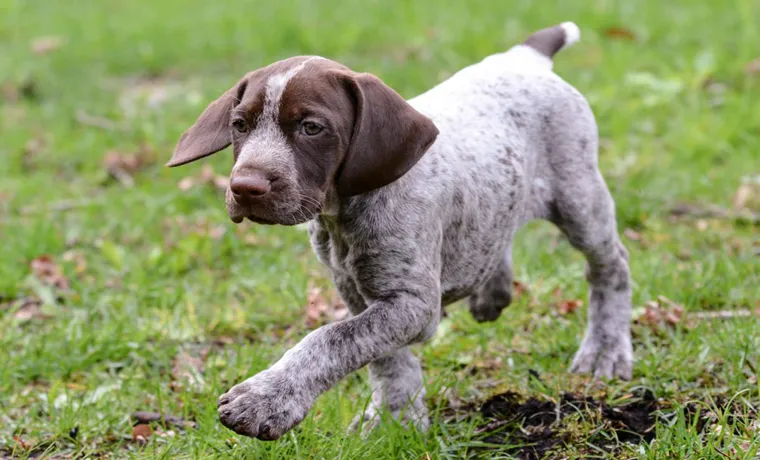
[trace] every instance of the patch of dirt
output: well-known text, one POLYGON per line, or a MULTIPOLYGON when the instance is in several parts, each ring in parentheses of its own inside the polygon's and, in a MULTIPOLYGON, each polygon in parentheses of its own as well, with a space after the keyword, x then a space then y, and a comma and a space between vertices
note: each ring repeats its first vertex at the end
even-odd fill
POLYGON ((520 459, 541 459, 565 445, 578 445, 575 439, 578 436, 566 420, 571 415, 579 415, 581 419, 598 421, 607 432, 612 432, 619 442, 618 444, 598 446, 608 449, 611 454, 617 451, 621 442, 630 443, 648 442, 655 437, 656 412, 661 408, 651 392, 645 391, 632 397, 630 402, 613 407, 604 402, 593 398, 567 393, 563 394, 559 401, 537 399, 533 397, 526 399, 514 392, 507 392, 493 396, 483 403, 479 412, 487 422, 477 430, 484 435, 483 442, 491 444, 504 444, 516 446, 508 452, 520 459))

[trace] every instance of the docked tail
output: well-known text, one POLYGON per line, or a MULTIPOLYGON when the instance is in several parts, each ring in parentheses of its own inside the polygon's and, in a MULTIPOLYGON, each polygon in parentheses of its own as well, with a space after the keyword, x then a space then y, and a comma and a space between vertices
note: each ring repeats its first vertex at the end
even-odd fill
POLYGON ((576 24, 572 22, 562 22, 564 23, 547 28, 535 32, 522 43, 550 59, 559 51, 563 49, 571 46, 580 40, 580 30, 576 24))

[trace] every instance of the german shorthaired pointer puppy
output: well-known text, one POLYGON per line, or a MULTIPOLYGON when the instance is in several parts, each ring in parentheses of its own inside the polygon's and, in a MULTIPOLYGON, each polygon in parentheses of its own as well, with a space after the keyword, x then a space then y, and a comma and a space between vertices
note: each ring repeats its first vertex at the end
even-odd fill
POLYGON ((373 75, 354 72, 336 62, 318 57, 293 57, 252 72, 212 103, 181 137, 168 166, 187 164, 233 145, 234 159, 226 201, 229 217, 238 224, 245 218, 260 224, 294 225, 308 222, 310 240, 319 259, 329 268, 333 281, 353 316, 312 331, 270 368, 234 386, 217 401, 221 422, 237 433, 270 441, 279 438, 303 419, 318 396, 348 374, 368 364, 373 392, 371 405, 357 423, 374 427, 380 408, 425 430, 428 424, 421 365, 407 346, 430 339, 438 327, 442 306, 469 297, 469 309, 477 321, 494 321, 511 301, 512 274, 510 248, 516 229, 532 219, 546 219, 557 225, 586 258, 589 289, 588 327, 570 370, 605 378, 631 378, 633 358, 630 336, 631 294, 628 255, 618 236, 613 200, 597 165, 598 134, 594 116, 585 98, 552 71, 554 53, 578 41, 579 27, 569 22, 536 32, 523 43, 463 69, 424 94, 407 101, 373 75))

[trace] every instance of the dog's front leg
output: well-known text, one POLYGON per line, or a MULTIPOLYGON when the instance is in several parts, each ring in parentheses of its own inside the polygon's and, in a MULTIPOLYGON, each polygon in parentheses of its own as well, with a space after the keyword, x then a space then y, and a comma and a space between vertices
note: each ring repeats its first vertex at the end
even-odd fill
POLYGON ((308 335, 270 368, 235 386, 219 398, 219 416, 224 425, 240 434, 265 440, 277 439, 303 420, 317 396, 330 388, 348 374, 379 358, 411 343, 429 338, 435 330, 440 314, 439 280, 431 276, 426 281, 420 278, 403 282, 396 280, 391 291, 382 290, 371 296, 366 311, 346 320, 321 327, 308 335))
MULTIPOLYGON (((364 413, 354 418, 351 424, 351 431, 361 431, 366 434, 379 424, 381 410, 387 410, 393 418, 403 423, 412 424, 425 431, 429 424, 428 413, 425 401, 426 396, 420 362, 408 347, 402 347, 369 363, 369 377, 372 390, 372 398, 364 413)), ((347 273, 337 271, 332 274, 333 282, 352 315, 359 315, 367 309, 367 303, 359 292, 356 283, 347 273)))

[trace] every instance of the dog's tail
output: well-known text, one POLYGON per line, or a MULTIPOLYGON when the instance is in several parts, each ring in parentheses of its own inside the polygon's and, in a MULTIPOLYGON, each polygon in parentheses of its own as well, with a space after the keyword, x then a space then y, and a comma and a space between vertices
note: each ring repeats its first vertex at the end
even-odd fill
POLYGON ((576 43, 580 40, 580 29, 574 22, 564 22, 563 23, 537 31, 525 40, 522 44, 531 48, 550 59, 559 51, 569 47, 576 43))

